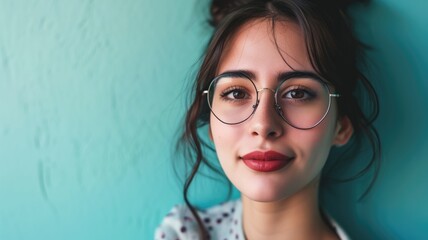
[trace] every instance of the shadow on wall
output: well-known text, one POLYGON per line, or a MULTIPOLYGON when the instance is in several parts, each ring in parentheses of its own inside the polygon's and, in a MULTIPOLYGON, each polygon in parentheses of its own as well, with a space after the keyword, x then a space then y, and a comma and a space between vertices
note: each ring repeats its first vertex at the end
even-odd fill
POLYGON ((391 1, 387 4, 377 1, 362 9, 357 8, 355 16, 357 30, 363 41, 373 48, 368 54, 369 77, 376 89, 380 100, 380 115, 376 123, 382 142, 382 165, 377 180, 369 195, 360 202, 356 200, 364 190, 364 186, 369 180, 368 176, 353 182, 334 186, 331 192, 327 192, 323 197, 328 202, 327 210, 340 222, 350 235, 352 239, 421 239, 428 215, 428 208, 419 204, 428 201, 428 188, 424 185, 426 173, 428 149, 427 133, 428 111, 426 106, 428 102, 428 82, 425 78, 424 70, 428 67, 428 58, 425 54, 428 50, 428 46, 422 42, 428 38, 428 31, 423 28, 421 22, 423 15, 415 18, 415 14, 421 6, 414 6, 401 9, 391 1))

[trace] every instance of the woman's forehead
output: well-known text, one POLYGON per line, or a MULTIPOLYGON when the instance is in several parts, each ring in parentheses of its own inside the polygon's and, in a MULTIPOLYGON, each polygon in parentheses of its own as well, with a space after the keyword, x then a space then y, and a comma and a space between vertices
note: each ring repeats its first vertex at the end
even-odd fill
POLYGON ((240 27, 236 33, 232 35, 225 48, 222 54, 218 68, 217 73, 227 70, 232 70, 226 68, 249 68, 249 71, 256 67, 261 67, 269 62, 272 68, 278 68, 282 71, 287 70, 282 68, 291 68, 294 70, 313 70, 308 55, 308 53, 302 32, 300 28, 296 23, 289 21, 277 21, 273 23, 271 19, 257 19, 246 23, 240 27))

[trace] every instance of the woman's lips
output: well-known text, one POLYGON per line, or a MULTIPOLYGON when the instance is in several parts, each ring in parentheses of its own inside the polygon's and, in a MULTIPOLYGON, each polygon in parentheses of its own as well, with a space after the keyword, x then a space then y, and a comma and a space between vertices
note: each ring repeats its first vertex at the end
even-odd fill
POLYGON ((242 159, 246 165, 251 169, 261 172, 270 172, 278 170, 286 166, 293 158, 274 151, 260 152, 262 151, 255 151, 242 156, 242 159))

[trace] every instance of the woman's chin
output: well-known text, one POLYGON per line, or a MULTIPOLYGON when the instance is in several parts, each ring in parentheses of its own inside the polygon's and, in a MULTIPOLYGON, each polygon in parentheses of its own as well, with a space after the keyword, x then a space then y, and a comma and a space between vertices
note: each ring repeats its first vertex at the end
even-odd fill
POLYGON ((286 193, 288 192, 284 190, 286 189, 272 189, 271 187, 265 186, 266 187, 255 189, 243 189, 243 191, 241 191, 241 196, 242 196, 256 202, 274 202, 286 199, 287 197, 291 195, 291 193, 286 193))

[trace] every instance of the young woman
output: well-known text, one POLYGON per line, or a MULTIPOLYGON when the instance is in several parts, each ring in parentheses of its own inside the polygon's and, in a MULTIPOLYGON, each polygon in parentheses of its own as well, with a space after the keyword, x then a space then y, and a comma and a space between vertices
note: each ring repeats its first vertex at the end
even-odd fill
POLYGON ((349 239, 336 222, 321 211, 318 198, 320 182, 324 177, 323 171, 326 161, 351 161, 351 158, 329 160, 331 147, 358 148, 359 139, 370 139, 373 153, 370 163, 361 173, 365 173, 372 165, 377 166, 380 147, 379 139, 371 124, 377 114, 377 99, 373 88, 357 67, 361 46, 353 34, 343 1, 297 0, 242 0, 238 1, 213 1, 212 9, 215 31, 207 50, 196 81, 193 103, 187 113, 186 129, 182 140, 194 157, 192 171, 184 187, 185 206, 175 207, 158 228, 155 235, 155 239, 349 239), (241 193, 241 199, 216 206, 204 211, 197 211, 187 200, 187 190, 200 165, 209 163, 202 154, 202 144, 196 131, 206 123, 221 166, 228 179, 241 193), (372 114, 366 116, 359 106, 355 92, 357 86, 363 86, 374 106, 372 114))

